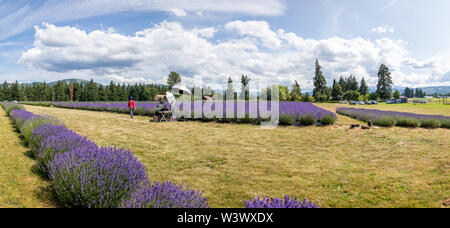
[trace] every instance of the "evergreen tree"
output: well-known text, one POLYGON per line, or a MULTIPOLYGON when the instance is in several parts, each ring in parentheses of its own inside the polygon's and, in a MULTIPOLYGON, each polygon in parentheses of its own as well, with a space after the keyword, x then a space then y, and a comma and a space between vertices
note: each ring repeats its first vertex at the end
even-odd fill
POLYGON ((170 73, 168 77, 167 84, 169 85, 170 89, 175 85, 181 82, 181 78, 179 74, 175 72, 170 72, 170 73))
POLYGON ((404 91, 404 96, 410 98, 411 98, 410 90, 409 87, 406 87, 404 91))
POLYGON ((11 85, 11 100, 18 101, 20 97, 19 84, 17 80, 11 85))
POLYGON ((28 101, 27 96, 26 98, 25 88, 24 84, 22 84, 19 89, 19 100, 22 101, 28 101))
POLYGON ((7 82, 5 81, 2 88, 3 98, 3 100, 11 101, 12 100, 11 95, 11 91, 9 86, 7 82))
POLYGON ((360 87, 359 89, 359 93, 364 96, 368 94, 369 93, 369 89, 367 85, 364 76, 361 81, 360 87))
POLYGON ((292 101, 299 102, 297 101, 302 101, 302 94, 300 86, 297 81, 295 81, 292 87, 292 90, 289 96, 289 100, 292 101))
POLYGON ((108 85, 108 90, 107 92, 108 96, 108 100, 111 101, 120 101, 118 93, 118 89, 116 89, 116 86, 114 82, 112 81, 111 80, 109 87, 108 85))
POLYGON ((318 59, 316 59, 315 64, 315 68, 314 85, 313 95, 316 100, 317 100, 323 95, 327 94, 326 88, 326 81, 321 70, 321 67, 319 63, 318 59))
POLYGON ((349 91, 347 90, 358 91, 359 89, 359 87, 356 77, 352 75, 351 75, 345 80, 347 80, 346 85, 347 86, 346 90, 349 91))
POLYGON ((379 69, 378 73, 378 77, 377 92, 380 98, 383 99, 390 99, 392 96, 392 87, 393 83, 392 81, 391 74, 388 67, 386 65, 382 64, 379 69))
POLYGON ((247 76, 243 75, 241 77, 241 92, 240 99, 244 100, 248 100, 249 98, 249 84, 251 79, 247 76))
POLYGON ((108 97, 106 92, 105 89, 101 83, 98 87, 98 100, 101 101, 108 101, 108 97))
POLYGON ((331 98, 336 101, 338 100, 342 100, 343 98, 343 94, 344 94, 341 87, 340 83, 339 82, 338 84, 334 78, 333 83, 331 94, 331 98))
POLYGON ((339 84, 343 92, 345 92, 349 89, 346 88, 348 88, 346 79, 341 75, 339 80, 339 84))

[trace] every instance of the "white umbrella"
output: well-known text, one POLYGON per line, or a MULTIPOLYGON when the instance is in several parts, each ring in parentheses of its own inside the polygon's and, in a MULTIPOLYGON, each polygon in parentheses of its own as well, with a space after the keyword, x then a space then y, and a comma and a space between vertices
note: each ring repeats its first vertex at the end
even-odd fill
POLYGON ((178 84, 172 87, 172 93, 176 94, 179 95, 177 94, 187 95, 191 95, 191 91, 185 86, 181 84, 178 84))

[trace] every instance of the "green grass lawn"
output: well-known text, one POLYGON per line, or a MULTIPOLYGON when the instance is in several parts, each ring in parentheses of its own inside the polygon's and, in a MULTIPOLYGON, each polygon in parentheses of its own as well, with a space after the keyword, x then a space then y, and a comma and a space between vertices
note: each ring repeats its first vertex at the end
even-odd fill
POLYGON ((51 199, 51 195, 49 189, 49 183, 41 178, 32 171, 35 163, 32 159, 27 156, 28 149, 23 144, 18 134, 14 129, 4 110, 0 108, 0 208, 18 208, 53 207, 55 206, 51 199))
MULTIPOLYGON (((279 197, 286 195, 305 197, 316 203, 321 207, 443 207, 443 201, 450 198, 450 131, 446 129, 437 129, 377 128, 366 131, 360 129, 350 130, 349 124, 359 122, 339 115, 339 120, 334 126, 322 127, 280 127, 274 130, 261 130, 258 126, 193 122, 150 123, 149 118, 140 116, 132 120, 126 115, 102 112, 28 106, 28 110, 38 114, 51 114, 65 123, 67 127, 94 140, 98 145, 124 147, 131 150, 145 165, 151 179, 161 181, 170 180, 178 184, 184 183, 196 189, 204 190, 212 207, 244 207, 244 200, 250 200, 258 196, 279 197)), ((320 105, 332 110, 334 105, 320 105)))

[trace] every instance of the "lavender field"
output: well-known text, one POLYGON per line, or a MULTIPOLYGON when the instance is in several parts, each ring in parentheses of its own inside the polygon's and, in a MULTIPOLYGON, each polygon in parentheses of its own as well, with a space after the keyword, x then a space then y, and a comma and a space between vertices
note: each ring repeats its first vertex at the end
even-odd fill
MULTIPOLYGON (((224 102, 222 108, 218 107, 214 104, 208 104, 207 102, 197 103, 192 102, 190 110, 192 114, 202 112, 205 117, 209 113, 201 110, 209 110, 217 115, 221 112, 225 118, 229 112, 234 112, 236 117, 241 116, 252 118, 261 118, 271 111, 271 103, 243 102, 234 102, 230 105, 224 102)), ((337 118, 336 114, 327 110, 318 107, 312 103, 304 102, 279 102, 279 115, 289 115, 296 119, 297 119, 307 114, 311 114, 318 120, 322 119, 325 116, 330 116, 337 118)), ((53 104, 55 107, 86 110, 115 112, 120 113, 129 113, 127 103, 123 102, 103 103, 98 103, 94 102, 90 103, 81 102, 77 103, 68 103, 58 102, 53 104)), ((158 102, 137 102, 136 105, 137 106, 135 114, 140 115, 154 115, 157 110, 158 102)), ((175 109, 179 111, 183 111, 183 104, 181 104, 175 109)), ((166 102, 166 106, 170 107, 170 105, 166 102)))
POLYGON ((392 111, 379 110, 373 109, 369 109, 349 108, 343 107, 336 109, 337 113, 351 117, 357 119, 361 121, 367 122, 372 121, 375 125, 386 126, 395 126, 393 125, 408 127, 418 127, 420 126, 428 128, 436 128, 440 127, 445 128, 450 128, 450 116, 434 115, 428 115, 412 113, 392 111))

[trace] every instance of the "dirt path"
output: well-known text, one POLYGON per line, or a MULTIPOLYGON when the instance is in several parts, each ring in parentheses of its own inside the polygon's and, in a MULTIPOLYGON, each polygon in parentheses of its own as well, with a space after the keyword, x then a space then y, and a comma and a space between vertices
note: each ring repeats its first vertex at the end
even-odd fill
POLYGON ((53 207, 55 206, 50 199, 48 188, 49 184, 47 181, 41 179, 37 174, 33 173, 32 168, 35 163, 33 160, 26 155, 28 150, 23 144, 18 134, 14 129, 4 110, 0 108, 0 208, 16 208, 53 207))

